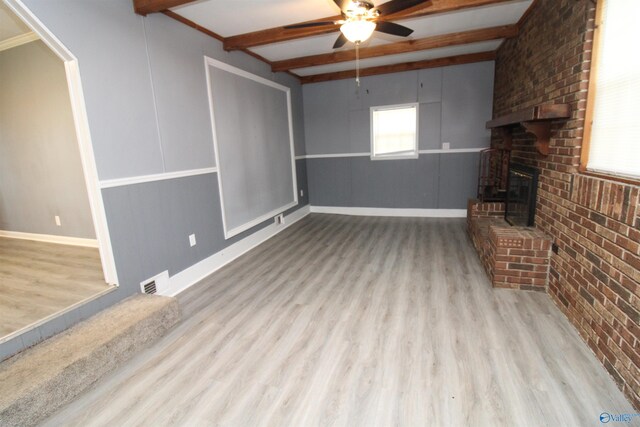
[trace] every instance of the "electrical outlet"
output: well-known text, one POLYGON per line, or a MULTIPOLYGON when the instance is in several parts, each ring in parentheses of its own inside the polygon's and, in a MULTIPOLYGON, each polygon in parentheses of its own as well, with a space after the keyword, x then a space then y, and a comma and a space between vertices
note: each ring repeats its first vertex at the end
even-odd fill
POLYGON ((300 197, 304 197, 304 190, 302 189, 300 189, 300 197))
POLYGON ((442 145, 442 149, 445 150, 449 150, 450 148, 450 143, 448 142, 443 142, 442 145))
POLYGON ((61 226, 61 221, 59 216, 57 215, 54 217, 55 223, 57 226, 61 226))
POLYGON ((190 236, 189 234, 189 242, 191 247, 195 246, 196 244, 196 239, 195 234, 191 234, 190 236))
POLYGON ((280 214, 274 217, 274 223, 277 225, 281 225, 285 223, 284 216, 283 214, 280 214))

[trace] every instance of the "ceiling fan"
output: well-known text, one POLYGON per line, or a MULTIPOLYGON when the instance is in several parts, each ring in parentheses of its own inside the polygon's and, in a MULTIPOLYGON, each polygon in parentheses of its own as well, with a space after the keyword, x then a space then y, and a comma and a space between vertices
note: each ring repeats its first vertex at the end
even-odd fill
POLYGON ((334 25, 341 25, 340 29, 341 33, 334 44, 333 49, 343 47, 348 40, 358 45, 369 38, 374 31, 404 37, 409 36, 414 30, 385 20, 384 17, 413 7, 431 0, 391 0, 377 7, 369 0, 333 0, 340 9, 343 20, 335 21, 312 22, 285 26, 284 29, 294 29, 334 25))

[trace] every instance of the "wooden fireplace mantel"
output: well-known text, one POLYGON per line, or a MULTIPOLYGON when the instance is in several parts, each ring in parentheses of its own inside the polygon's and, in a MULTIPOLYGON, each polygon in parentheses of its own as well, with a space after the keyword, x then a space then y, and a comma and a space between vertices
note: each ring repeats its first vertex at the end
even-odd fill
POLYGON ((499 129, 504 142, 505 148, 510 150, 512 143, 512 127, 519 125, 525 128, 527 132, 534 134, 536 138, 535 146, 538 151, 545 156, 549 154, 549 146, 551 134, 551 125, 552 121, 560 119, 567 119, 571 117, 571 106, 568 104, 542 104, 496 118, 486 123, 486 129, 499 129))

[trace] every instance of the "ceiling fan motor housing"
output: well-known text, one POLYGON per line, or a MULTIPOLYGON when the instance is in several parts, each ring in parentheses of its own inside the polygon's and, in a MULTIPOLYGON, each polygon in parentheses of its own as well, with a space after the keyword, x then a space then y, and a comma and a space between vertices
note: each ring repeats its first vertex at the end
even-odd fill
POLYGON ((362 18, 360 17, 374 18, 378 16, 377 10, 374 10, 374 6, 372 2, 362 0, 356 1, 351 1, 343 12, 349 18, 362 18))

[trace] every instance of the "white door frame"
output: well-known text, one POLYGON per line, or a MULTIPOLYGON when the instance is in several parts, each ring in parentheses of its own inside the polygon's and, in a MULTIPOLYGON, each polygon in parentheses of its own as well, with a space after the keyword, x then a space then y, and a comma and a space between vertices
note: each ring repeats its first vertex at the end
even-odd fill
POLYGON ((100 186, 88 122, 77 58, 70 52, 24 4, 21 0, 2 0, 26 25, 28 25, 41 39, 64 63, 76 133, 87 191, 105 279, 108 284, 118 286, 117 274, 100 186))

